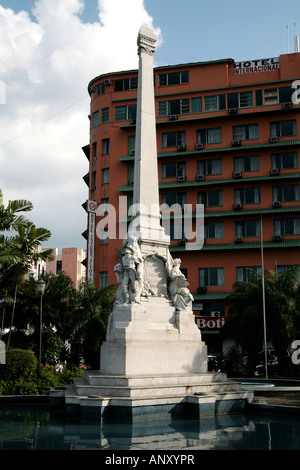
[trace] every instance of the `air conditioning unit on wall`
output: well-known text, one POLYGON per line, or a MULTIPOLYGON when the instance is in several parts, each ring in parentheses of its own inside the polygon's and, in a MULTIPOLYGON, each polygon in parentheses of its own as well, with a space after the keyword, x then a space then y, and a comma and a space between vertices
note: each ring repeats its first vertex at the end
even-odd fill
POLYGON ((221 312, 219 311, 212 311, 211 314, 212 317, 220 317, 221 316, 221 312))

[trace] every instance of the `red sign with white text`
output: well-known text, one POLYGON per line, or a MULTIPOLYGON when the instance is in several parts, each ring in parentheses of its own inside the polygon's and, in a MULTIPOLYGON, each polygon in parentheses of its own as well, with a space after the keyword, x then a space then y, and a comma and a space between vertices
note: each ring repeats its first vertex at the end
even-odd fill
POLYGON ((205 317, 195 316, 195 321, 199 329, 218 329, 222 328, 228 319, 228 317, 205 317))

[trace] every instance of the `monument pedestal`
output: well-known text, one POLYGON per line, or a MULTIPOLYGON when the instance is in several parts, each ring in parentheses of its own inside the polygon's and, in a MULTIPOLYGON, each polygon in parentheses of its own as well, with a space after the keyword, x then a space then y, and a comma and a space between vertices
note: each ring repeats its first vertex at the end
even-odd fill
POLYGON ((148 299, 142 298, 139 304, 120 305, 115 307, 109 319, 106 342, 101 346, 101 362, 100 369, 103 374, 113 375, 166 374, 194 374, 207 372, 207 357, 206 346, 201 340, 200 331, 195 323, 192 310, 177 311, 168 299, 161 297, 152 297, 148 299))

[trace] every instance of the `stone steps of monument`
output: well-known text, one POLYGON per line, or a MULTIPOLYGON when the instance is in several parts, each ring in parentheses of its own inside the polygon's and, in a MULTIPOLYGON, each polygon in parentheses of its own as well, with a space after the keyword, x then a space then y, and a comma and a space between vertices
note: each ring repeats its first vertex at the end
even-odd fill
POLYGON ((118 396, 125 397, 138 397, 149 396, 153 397, 186 395, 201 394, 224 392, 231 392, 239 390, 239 383, 227 381, 223 382, 213 382, 188 384, 158 384, 152 383, 152 385, 120 386, 122 385, 90 385, 83 379, 74 379, 74 385, 77 395, 85 396, 94 395, 100 395, 104 397, 114 397, 118 396))
POLYGON ((250 392, 246 392, 241 390, 231 391, 227 391, 222 390, 218 392, 206 393, 197 393, 193 395, 187 395, 185 394, 173 396, 168 395, 154 396, 148 395, 137 397, 118 396, 106 397, 100 394, 80 395, 76 395, 75 387, 71 386, 67 386, 67 390, 65 390, 65 402, 68 404, 79 404, 82 406, 96 406, 105 407, 109 406, 124 407, 143 407, 161 405, 173 405, 187 403, 195 404, 204 403, 214 403, 219 400, 235 400, 252 399, 250 392))
POLYGON ((97 371, 85 371, 84 378, 89 385, 124 386, 137 386, 141 385, 145 386, 154 384, 159 385, 190 385, 202 383, 226 382, 228 376, 224 373, 213 373, 191 374, 181 374, 183 375, 173 374, 142 375, 136 376, 121 376, 105 375, 97 371))

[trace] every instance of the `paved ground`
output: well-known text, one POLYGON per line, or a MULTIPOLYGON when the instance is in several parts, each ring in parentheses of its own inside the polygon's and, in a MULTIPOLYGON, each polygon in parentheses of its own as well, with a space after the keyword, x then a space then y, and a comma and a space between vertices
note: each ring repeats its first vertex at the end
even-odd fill
POLYGON ((285 380, 271 379, 267 381, 266 380, 252 379, 241 379, 242 388, 254 391, 254 403, 278 406, 288 406, 300 409, 300 380, 285 380))
POLYGON ((279 396, 277 397, 272 396, 268 397, 260 396, 255 396, 254 403, 264 404, 275 405, 282 405, 286 406, 299 407, 300 409, 300 397, 294 397, 296 398, 290 397, 279 396))

